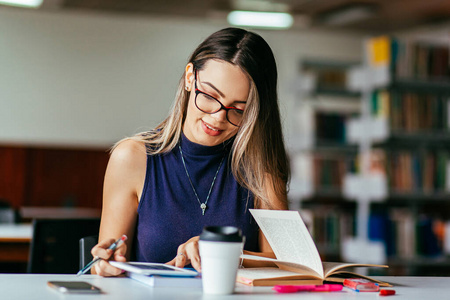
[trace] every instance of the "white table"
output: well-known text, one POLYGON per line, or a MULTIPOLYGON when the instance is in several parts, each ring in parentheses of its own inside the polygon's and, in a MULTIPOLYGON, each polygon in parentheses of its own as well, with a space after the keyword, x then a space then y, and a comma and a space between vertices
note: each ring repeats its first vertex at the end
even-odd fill
MULTIPOLYGON (((93 275, 85 275, 78 277, 74 275, 48 275, 26 274, 0 274, 0 290, 2 294, 2 299, 32 299, 36 300, 67 299, 87 299, 91 300, 100 299, 134 300, 145 299, 180 299, 184 300, 199 299, 205 300, 244 299, 278 299, 311 299, 315 300, 326 299, 383 299, 376 293, 357 293, 345 288, 342 292, 322 293, 311 293, 277 294, 268 287, 253 287, 237 285, 235 294, 223 296, 211 296, 203 294, 201 288, 176 288, 150 287, 128 278, 123 277, 117 278, 105 278, 93 275), (72 280, 87 281, 99 287, 105 292, 101 295, 63 295, 47 286, 49 280, 67 281, 72 280)), ((400 299, 417 300, 430 299, 435 300, 450 299, 450 277, 379 277, 380 279, 393 283, 397 292, 396 296, 388 296, 388 299, 400 299)))
POLYGON ((9 239, 26 240, 30 241, 32 237, 32 224, 27 223, 25 224, 0 224, 0 239, 9 239))
POLYGON ((0 262, 27 262, 28 260, 30 243, 32 238, 32 224, 0 224, 0 262))

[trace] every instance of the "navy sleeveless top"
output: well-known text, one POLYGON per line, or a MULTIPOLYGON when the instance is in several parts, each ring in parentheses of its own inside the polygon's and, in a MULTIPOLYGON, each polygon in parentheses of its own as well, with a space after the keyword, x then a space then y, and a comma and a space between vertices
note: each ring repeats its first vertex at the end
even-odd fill
POLYGON ((231 157, 230 153, 232 140, 216 146, 204 146, 191 142, 182 134, 179 144, 181 146, 187 169, 200 201, 205 202, 213 180, 221 161, 225 157, 223 163, 218 172, 204 215, 192 188, 182 162, 181 156, 178 146, 168 153, 157 155, 148 155, 145 183, 139 205, 134 246, 134 259, 143 262, 157 262, 164 263, 173 259, 177 254, 177 247, 191 238, 200 235, 204 226, 235 226, 241 229, 246 238, 244 249, 252 251, 259 251, 258 240, 259 229, 249 210, 253 205, 253 196, 251 192, 239 185, 232 174, 230 165, 231 157))

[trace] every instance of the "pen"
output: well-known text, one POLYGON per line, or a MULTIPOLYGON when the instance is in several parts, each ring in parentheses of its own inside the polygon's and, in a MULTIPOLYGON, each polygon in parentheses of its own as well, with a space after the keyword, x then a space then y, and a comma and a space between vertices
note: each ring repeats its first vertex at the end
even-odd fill
MULTIPOLYGON (((79 276, 88 272, 101 258, 97 256, 89 263, 77 273, 77 276, 79 276)), ((125 235, 123 235, 112 244, 108 247, 109 250, 113 250, 113 251, 125 241, 127 240, 127 236, 125 235)))
POLYGON ((279 293, 292 293, 305 291, 306 292, 324 292, 341 291, 343 287, 339 284, 325 284, 323 285, 276 285, 272 288, 279 293))

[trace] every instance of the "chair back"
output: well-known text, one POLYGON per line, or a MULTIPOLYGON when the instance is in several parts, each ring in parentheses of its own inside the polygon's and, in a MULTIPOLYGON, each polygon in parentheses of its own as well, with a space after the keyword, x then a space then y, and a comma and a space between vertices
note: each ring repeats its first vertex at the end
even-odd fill
POLYGON ((17 211, 12 207, 8 201, 4 199, 0 199, 0 223, 3 223, 12 224, 20 221, 20 217, 17 211))
POLYGON ((3 223, 12 224, 16 222, 16 216, 15 211, 11 208, 0 208, 0 223, 3 223))
POLYGON ((100 223, 100 218, 79 218, 75 219, 33 219, 33 233, 27 270, 30 273, 76 274, 79 269, 79 241, 82 237, 94 235, 98 235, 100 223))
POLYGON ((90 236, 84 237, 79 240, 79 255, 80 253, 79 260, 79 268, 80 270, 87 264, 94 259, 91 253, 91 249, 97 244, 98 240, 98 235, 94 235, 96 236, 90 236))

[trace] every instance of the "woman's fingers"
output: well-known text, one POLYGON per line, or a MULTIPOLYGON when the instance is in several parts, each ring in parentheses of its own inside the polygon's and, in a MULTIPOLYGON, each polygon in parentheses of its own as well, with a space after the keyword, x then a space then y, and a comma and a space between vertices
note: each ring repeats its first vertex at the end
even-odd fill
POLYGON ((180 245, 178 248, 177 255, 174 259, 167 263, 167 264, 182 268, 187 265, 191 264, 193 268, 200 272, 201 270, 201 263, 200 259, 198 242, 199 237, 197 236, 190 239, 185 243, 180 245))
POLYGON ((108 249, 109 246, 115 242, 115 240, 113 239, 109 239, 100 242, 92 248, 91 253, 93 257, 99 257, 103 259, 109 259, 113 252, 112 250, 108 249))
POLYGON ((125 262, 126 260, 125 253, 126 255, 127 248, 126 244, 123 243, 117 247, 115 251, 107 248, 116 241, 113 239, 108 239, 101 242, 92 248, 91 253, 94 258, 97 257, 103 258, 93 266, 96 274, 103 276, 115 276, 119 275, 124 272, 120 269, 113 266, 108 263, 108 260, 113 260, 125 262))
POLYGON ((176 257, 170 261, 165 263, 165 264, 173 266, 175 266, 176 257))
POLYGON ((201 272, 201 267, 199 250, 199 246, 198 241, 199 241, 199 237, 195 237, 190 239, 186 245, 185 252, 186 250, 187 258, 189 259, 192 266, 195 269, 199 272, 201 272))
POLYGON ((200 256, 198 255, 194 256, 196 257, 191 258, 191 264, 194 269, 199 272, 201 272, 201 263, 200 256))
POLYGON ((114 260, 118 260, 116 258, 116 256, 120 256, 124 257, 127 251, 127 245, 124 243, 123 243, 119 245, 116 249, 114 253, 114 260))
POLYGON ((175 266, 178 267, 182 268, 189 263, 186 256, 187 255, 180 251, 179 251, 177 256, 175 258, 175 266))
POLYGON ((96 264, 94 266, 96 273, 96 274, 107 277, 108 276, 117 276, 123 273, 123 271, 122 270, 112 266, 108 262, 104 260, 101 260, 96 264))

